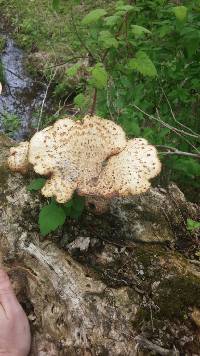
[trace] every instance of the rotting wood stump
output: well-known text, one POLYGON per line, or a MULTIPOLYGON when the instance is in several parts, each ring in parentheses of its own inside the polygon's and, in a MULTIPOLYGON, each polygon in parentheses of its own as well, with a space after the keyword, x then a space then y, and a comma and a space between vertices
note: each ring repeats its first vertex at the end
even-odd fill
POLYGON ((64 228, 44 239, 39 236, 37 220, 42 201, 40 195, 27 192, 26 186, 30 176, 24 177, 18 174, 11 174, 6 167, 6 160, 13 142, 1 134, 0 142, 0 241, 1 263, 9 273, 18 298, 25 310, 30 320, 32 335, 32 348, 31 355, 112 355, 149 355, 152 351, 156 354, 165 355, 191 354, 200 355, 199 329, 200 301, 200 262, 198 256, 198 234, 186 231, 186 218, 198 220, 200 216, 200 210, 198 206, 187 202, 177 187, 172 185, 166 189, 155 188, 143 195, 130 198, 113 200, 109 212, 101 216, 95 216, 87 210, 79 222, 69 220, 64 228))

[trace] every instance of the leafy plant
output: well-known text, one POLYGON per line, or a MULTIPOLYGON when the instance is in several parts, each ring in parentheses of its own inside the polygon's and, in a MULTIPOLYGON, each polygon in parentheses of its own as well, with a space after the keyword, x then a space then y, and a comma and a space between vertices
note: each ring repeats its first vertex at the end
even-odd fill
MULTIPOLYGON (((44 236, 54 231, 60 227, 63 226, 67 218, 78 219, 82 215, 85 205, 85 198, 74 194, 71 200, 64 204, 59 204, 53 199, 51 199, 50 203, 42 207, 40 211, 39 218, 39 224, 41 235, 44 236)), ((28 191, 33 192, 40 190, 45 185, 46 179, 44 178, 36 178, 31 181, 27 188, 28 191)))
POLYGON ((200 229, 200 222, 190 219, 187 219, 187 228, 189 231, 193 231, 199 229, 200 229))
POLYGON ((58 204, 53 198, 50 203, 50 204, 43 206, 40 212, 39 217, 39 223, 40 231, 42 236, 45 236, 51 232, 62 226, 65 222, 67 218, 70 218, 77 219, 81 216, 84 209, 85 203, 84 197, 80 197, 76 195, 74 195, 72 199, 68 202, 65 204, 58 204))
POLYGON ((56 230, 56 229, 64 224, 66 217, 65 210, 59 205, 53 201, 51 201, 51 203, 47 205, 44 206, 41 210, 39 216, 39 223, 40 231, 42 236, 45 236, 51 232, 56 230))
POLYGON ((17 115, 8 113, 9 112, 6 112, 1 115, 3 115, 2 119, 3 129, 4 127, 4 132, 10 136, 12 136, 20 127, 20 119, 17 115))
MULTIPOLYGON (((143 136, 160 149, 164 166, 168 169, 168 180, 173 179, 190 192, 192 185, 195 189, 199 184, 197 180, 200 174, 200 123, 198 119, 200 112, 199 100, 200 96, 200 86, 197 79, 199 71, 198 59, 199 54, 200 32, 198 24, 200 20, 199 6, 196 1, 184 1, 184 5, 175 6, 173 3, 163 0, 150 1, 142 0, 135 5, 128 4, 124 1, 118 1, 110 9, 99 8, 88 13, 82 20, 82 28, 79 28, 79 36, 86 52, 91 58, 85 85, 75 98, 75 104, 84 112, 95 112, 101 116, 111 118, 121 125, 130 137, 143 136), (187 189, 189 179, 191 183, 187 189)), ((72 76, 76 71, 76 62, 71 70, 72 76)))

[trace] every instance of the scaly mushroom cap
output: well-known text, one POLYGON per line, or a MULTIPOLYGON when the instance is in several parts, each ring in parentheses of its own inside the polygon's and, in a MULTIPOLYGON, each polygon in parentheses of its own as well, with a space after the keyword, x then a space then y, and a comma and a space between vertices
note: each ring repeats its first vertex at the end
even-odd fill
POLYGON ((79 188, 77 192, 81 195, 92 195, 98 197, 110 198, 116 196, 124 196, 140 194, 146 192, 150 186, 149 180, 159 174, 161 169, 161 164, 158 158, 156 149, 152 146, 144 139, 137 138, 127 142, 127 144, 124 150, 118 154, 110 158, 107 162, 107 164, 102 170, 97 181, 91 181, 89 186, 84 190, 79 188))
POLYGON ((28 156, 29 142, 22 142, 16 147, 11 147, 10 151, 10 155, 8 159, 8 165, 11 171, 18 172, 22 173, 23 174, 27 173, 29 167, 28 156))
POLYGON ((56 200, 61 203, 68 201, 72 196, 73 192, 78 188, 86 190, 88 185, 91 180, 98 177, 102 169, 102 165, 109 157, 122 151, 126 144, 125 134, 121 128, 109 120, 86 116, 82 121, 74 121, 68 118, 60 120, 53 125, 35 134, 30 142, 29 155, 29 161, 33 166, 36 173, 43 175, 50 175, 50 179, 46 183, 42 190, 42 194, 48 197, 55 196, 56 200))
POLYGON ((116 196, 123 196, 139 194, 145 192, 150 186, 149 180, 155 176, 160 172, 161 166, 156 149, 145 140, 140 138, 127 141, 124 132, 121 127, 109 120, 86 116, 82 121, 74 121, 68 118, 57 121, 54 125, 47 128, 35 134, 31 139, 30 144, 27 142, 22 143, 16 148, 11 148, 11 155, 8 161, 11 170, 23 173, 27 171, 29 162, 33 165, 35 172, 41 175, 50 176, 42 190, 42 194, 47 197, 54 197, 58 202, 63 203, 70 200, 75 190, 81 195, 103 198, 110 198, 116 196))

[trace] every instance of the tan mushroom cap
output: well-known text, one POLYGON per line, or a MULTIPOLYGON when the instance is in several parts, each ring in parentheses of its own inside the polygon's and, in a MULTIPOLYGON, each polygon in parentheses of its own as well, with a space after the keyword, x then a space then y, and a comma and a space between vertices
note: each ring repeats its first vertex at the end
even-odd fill
POLYGON ((29 161, 33 166, 36 173, 43 175, 50 175, 49 179, 42 190, 42 194, 48 197, 54 196, 58 202, 63 203, 67 201, 71 198, 74 191, 78 188, 86 190, 89 182, 93 179, 98 177, 102 169, 103 162, 108 159, 111 155, 119 153, 126 145, 126 140, 124 131, 113 122, 95 117, 86 116, 82 121, 74 121, 68 118, 60 120, 53 126, 39 132, 34 135, 30 142, 29 155, 29 161))
POLYGON ((26 142, 22 142, 16 147, 12 147, 10 150, 10 155, 8 159, 8 165, 11 171, 18 172, 22 173, 23 174, 27 173, 29 167, 28 156, 29 142, 25 141, 26 142))
POLYGON ((35 134, 31 139, 30 144, 27 142, 22 143, 16 148, 11 148, 11 155, 8 161, 11 170, 24 173, 28 170, 29 161, 33 166, 35 172, 41 175, 45 175, 49 177, 45 185, 42 189, 42 194, 47 197, 54 197, 60 203, 64 203, 71 199, 75 190, 81 195, 103 198, 110 198, 116 196, 123 196, 139 194, 145 192, 150 186, 149 180, 159 174, 161 167, 155 147, 149 145, 145 139, 138 138, 127 141, 124 132, 121 127, 109 120, 102 119, 95 116, 93 117, 87 116, 81 121, 73 121, 69 117, 58 121, 53 125, 35 134))
POLYGON ((161 169, 161 164, 158 158, 156 150, 154 146, 149 145, 145 139, 136 138, 127 142, 127 144, 124 150, 118 154, 112 157, 108 160, 107 164, 103 169, 97 181, 95 182, 91 181, 86 190, 79 189, 78 192, 81 195, 88 195, 86 194, 108 198, 116 196, 124 196, 140 194, 146 192, 150 186, 149 180, 159 174, 161 169))

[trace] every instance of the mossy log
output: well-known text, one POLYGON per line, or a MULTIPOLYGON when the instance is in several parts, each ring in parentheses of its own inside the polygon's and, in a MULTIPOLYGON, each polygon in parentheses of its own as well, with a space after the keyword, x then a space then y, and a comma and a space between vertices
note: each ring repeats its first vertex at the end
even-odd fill
POLYGON ((91 211, 86 211, 79 221, 69 220, 64 228, 44 239, 40 236, 37 222, 39 210, 44 201, 40 194, 30 194, 26 187, 32 174, 23 178, 20 174, 12 174, 7 170, 6 161, 10 146, 14 145, 7 137, 0 135, 0 250, 1 264, 9 273, 18 298, 30 320, 32 336, 32 344, 31 355, 70 355, 156 355, 200 355, 200 267, 198 237, 198 232, 190 233, 185 226, 187 218, 198 220, 200 216, 200 210, 198 206, 186 201, 179 189, 173 184, 166 189, 154 188, 142 196, 126 199, 116 199, 111 203, 110 211, 101 216, 94 216, 91 211))

